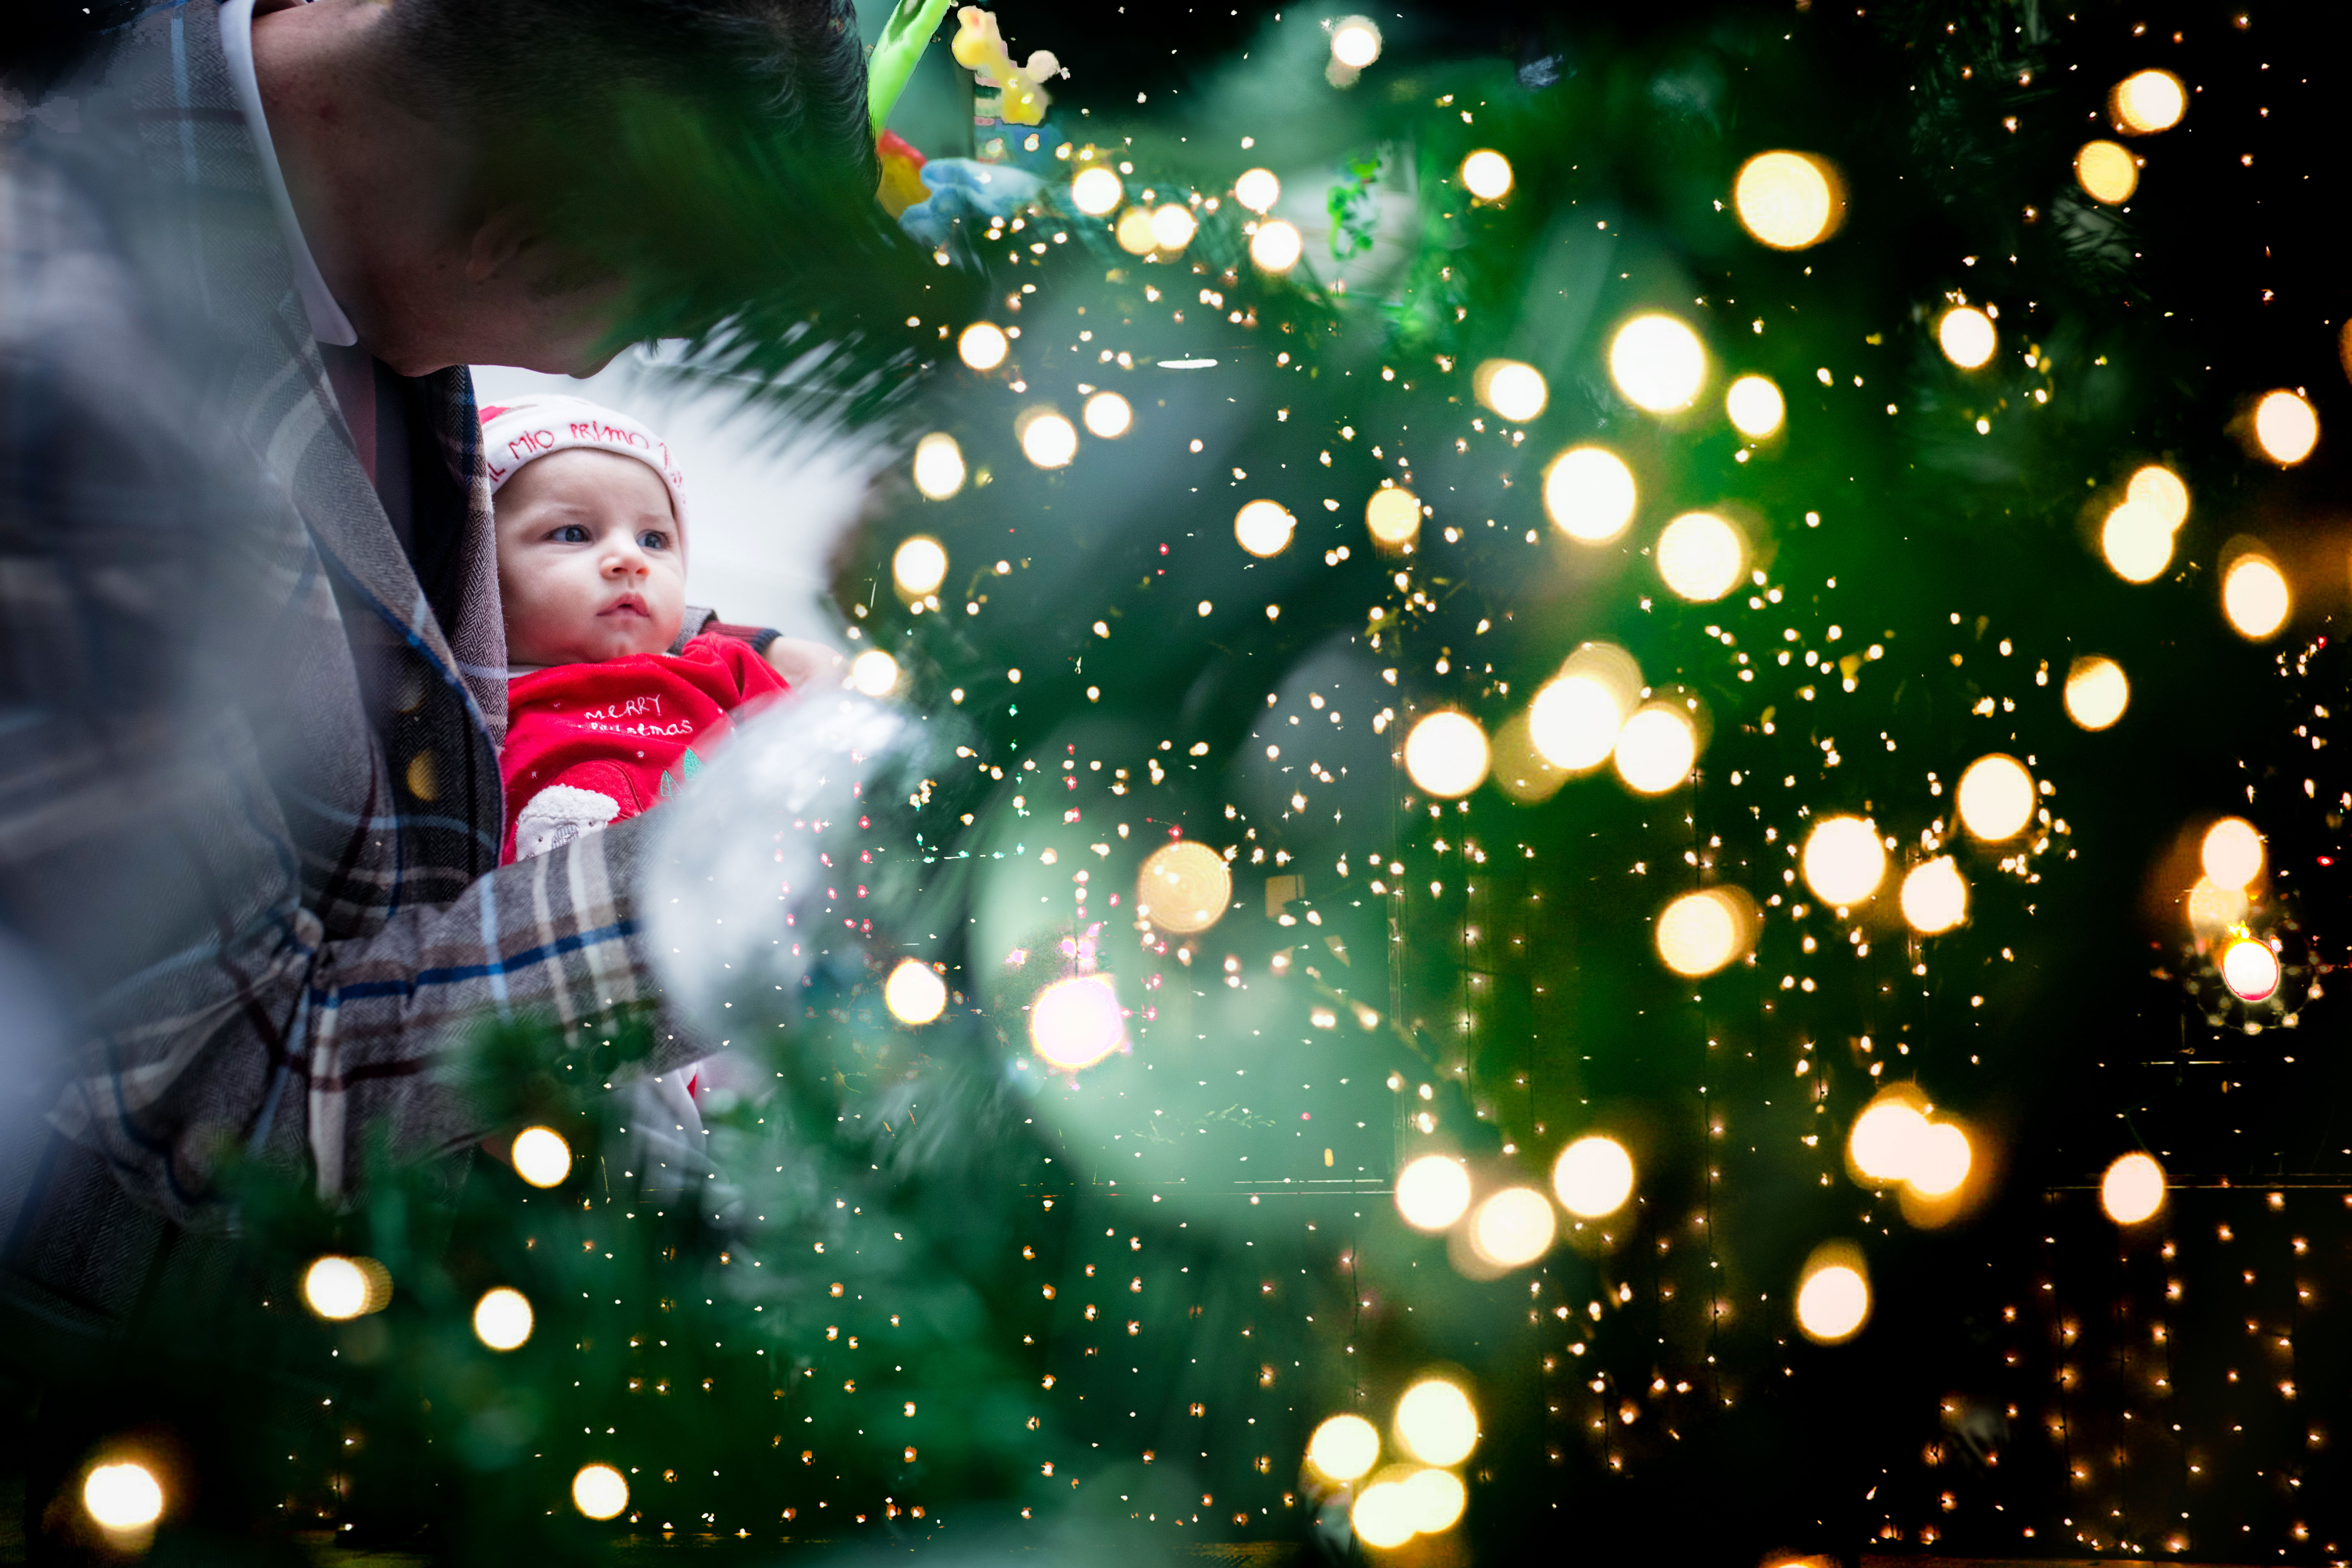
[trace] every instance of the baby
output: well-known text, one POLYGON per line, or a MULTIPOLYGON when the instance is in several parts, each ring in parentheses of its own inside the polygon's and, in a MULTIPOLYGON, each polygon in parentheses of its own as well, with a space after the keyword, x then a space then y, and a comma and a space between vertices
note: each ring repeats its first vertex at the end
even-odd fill
POLYGON ((673 653, 685 618, 685 481, 665 441, 628 416, 573 397, 542 395, 482 410, 484 445, 495 507, 496 550, 509 668, 508 734, 501 756, 508 815, 502 860, 531 858, 646 810, 691 778, 731 726, 730 716, 788 692, 790 684, 745 637, 706 630, 673 653))

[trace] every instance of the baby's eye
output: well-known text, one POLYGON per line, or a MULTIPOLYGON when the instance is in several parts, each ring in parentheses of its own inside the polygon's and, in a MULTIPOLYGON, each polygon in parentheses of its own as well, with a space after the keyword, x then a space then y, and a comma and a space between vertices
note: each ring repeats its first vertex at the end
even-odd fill
POLYGON ((577 523, 560 526, 549 536, 553 542, 581 543, 590 542, 591 535, 586 528, 577 523))
POLYGON ((662 531, 649 530, 640 534, 638 542, 642 548, 651 551, 667 550, 670 545, 669 536, 662 531))

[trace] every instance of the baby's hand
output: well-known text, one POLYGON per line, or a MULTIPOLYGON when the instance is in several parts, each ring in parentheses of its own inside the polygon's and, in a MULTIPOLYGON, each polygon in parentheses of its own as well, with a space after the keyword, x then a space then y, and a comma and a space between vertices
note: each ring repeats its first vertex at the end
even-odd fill
POLYGON ((840 653, 825 645, 811 640, 779 637, 769 643, 764 655, 769 664, 796 689, 822 681, 837 680, 845 661, 840 653))

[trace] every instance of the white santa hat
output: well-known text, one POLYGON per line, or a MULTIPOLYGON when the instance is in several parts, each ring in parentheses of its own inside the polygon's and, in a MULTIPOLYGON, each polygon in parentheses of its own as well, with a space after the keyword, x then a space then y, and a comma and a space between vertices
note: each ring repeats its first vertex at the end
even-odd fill
POLYGON ((558 451, 584 448, 609 451, 636 458, 662 476, 682 541, 687 521, 684 478, 666 441, 641 423, 615 410, 569 395, 547 394, 480 408, 485 463, 493 494, 526 463, 558 451))

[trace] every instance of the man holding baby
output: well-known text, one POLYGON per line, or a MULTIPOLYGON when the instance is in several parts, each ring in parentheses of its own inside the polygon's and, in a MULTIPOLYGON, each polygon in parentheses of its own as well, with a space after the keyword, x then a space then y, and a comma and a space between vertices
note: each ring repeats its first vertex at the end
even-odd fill
MULTIPOLYGON (((512 829, 499 773, 513 658, 469 362, 586 374, 625 336, 709 328, 746 289, 746 202, 799 202, 816 246, 866 221, 875 177, 858 32, 847 0, 181 0, 145 13, 80 86, 0 132, 0 965, 37 983, 0 989, 11 1095, 0 1119, 0 1317, 67 1338, 100 1336, 163 1295, 218 1288, 221 1250, 189 1238, 221 1223, 212 1173, 229 1152, 310 1171, 326 1194, 345 1194, 371 1142, 414 1153, 460 1146, 480 1132, 430 1070, 467 1019, 524 1011, 576 1022, 650 996, 632 904, 640 826, 621 819, 501 867, 512 829)), ((669 1038, 656 1069, 698 1054, 669 1038)))

